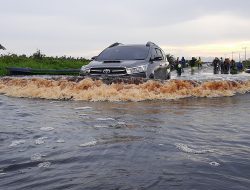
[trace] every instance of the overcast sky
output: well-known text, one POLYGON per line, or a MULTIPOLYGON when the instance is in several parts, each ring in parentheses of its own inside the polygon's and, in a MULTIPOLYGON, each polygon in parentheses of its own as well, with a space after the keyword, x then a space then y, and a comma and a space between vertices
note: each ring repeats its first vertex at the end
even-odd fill
POLYGON ((91 57, 99 53, 102 49, 115 42, 130 43, 145 43, 148 41, 153 41, 162 47, 166 52, 179 56, 225 56, 230 57, 232 51, 237 52, 241 52, 243 58, 243 47, 247 46, 250 52, 250 0, 138 0, 0 0, 0 43, 7 48, 7 52, 22 54, 30 54, 39 49, 47 55, 59 55, 91 57))

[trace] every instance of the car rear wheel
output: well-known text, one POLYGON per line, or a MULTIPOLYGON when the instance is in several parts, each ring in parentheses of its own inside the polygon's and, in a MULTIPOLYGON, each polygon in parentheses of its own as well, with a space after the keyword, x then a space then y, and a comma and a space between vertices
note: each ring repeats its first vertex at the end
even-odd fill
POLYGON ((154 79, 155 78, 153 73, 152 72, 149 76, 149 79, 154 79))

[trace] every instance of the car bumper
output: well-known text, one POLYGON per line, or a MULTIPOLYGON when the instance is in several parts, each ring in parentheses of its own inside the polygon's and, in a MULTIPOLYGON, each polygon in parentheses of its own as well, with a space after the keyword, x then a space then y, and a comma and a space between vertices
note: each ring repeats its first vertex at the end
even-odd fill
POLYGON ((95 77, 106 78, 121 77, 135 77, 146 78, 146 73, 142 72, 144 73, 127 74, 86 74, 80 73, 80 76, 94 77, 95 79, 95 77))

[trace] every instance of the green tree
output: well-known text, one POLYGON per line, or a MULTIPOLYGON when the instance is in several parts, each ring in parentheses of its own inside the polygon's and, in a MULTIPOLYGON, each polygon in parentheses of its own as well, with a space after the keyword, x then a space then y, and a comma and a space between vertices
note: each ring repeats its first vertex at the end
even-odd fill
POLYGON ((41 60, 44 56, 45 58, 45 55, 40 52, 42 51, 38 50, 34 53, 33 53, 32 57, 35 59, 41 60))
POLYGON ((5 50, 6 50, 6 48, 0 44, 0 49, 5 50))

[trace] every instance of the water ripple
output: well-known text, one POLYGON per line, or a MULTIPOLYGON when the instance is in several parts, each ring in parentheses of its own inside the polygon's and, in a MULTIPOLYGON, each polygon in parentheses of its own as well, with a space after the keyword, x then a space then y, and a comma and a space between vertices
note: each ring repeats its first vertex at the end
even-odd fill
POLYGON ((21 144, 23 144, 27 141, 23 140, 14 140, 14 142, 13 140, 9 146, 11 147, 15 147, 21 144))

